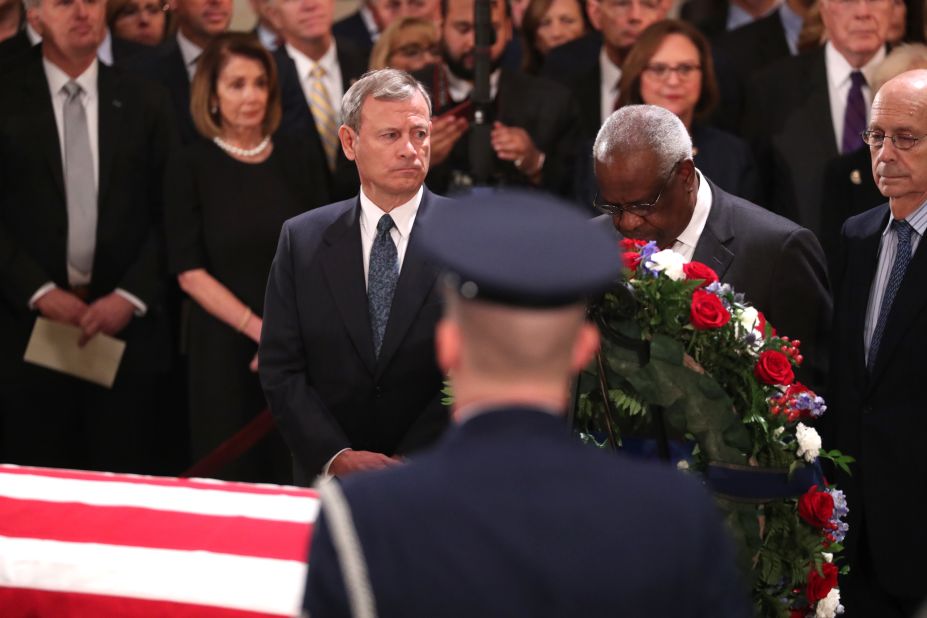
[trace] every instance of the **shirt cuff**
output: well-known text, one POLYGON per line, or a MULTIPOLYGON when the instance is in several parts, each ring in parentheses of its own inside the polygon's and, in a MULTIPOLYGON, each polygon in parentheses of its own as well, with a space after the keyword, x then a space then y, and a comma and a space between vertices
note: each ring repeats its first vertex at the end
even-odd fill
POLYGON ((134 295, 120 288, 116 288, 114 292, 132 304, 136 309, 134 313, 136 317, 143 317, 147 312, 147 305, 134 295))
POLYGON ((330 466, 337 457, 343 452, 353 450, 350 448, 344 448, 339 451, 333 456, 329 459, 327 463, 323 467, 321 473, 322 476, 326 477, 330 476, 329 471, 330 466))
POLYGON ((48 282, 43 285, 32 295, 28 301, 27 306, 30 310, 35 310, 35 303, 43 296, 52 290, 57 288, 56 284, 52 282, 48 282))

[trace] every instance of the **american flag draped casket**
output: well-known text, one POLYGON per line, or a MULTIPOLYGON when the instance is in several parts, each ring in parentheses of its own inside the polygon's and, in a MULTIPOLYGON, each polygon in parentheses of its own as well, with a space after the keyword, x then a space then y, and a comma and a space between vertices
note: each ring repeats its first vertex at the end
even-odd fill
POLYGON ((205 479, 183 479, 86 472, 0 465, 0 616, 6 618, 45 617, 131 618, 145 616, 223 618, 249 618, 297 615, 300 611, 305 579, 309 540, 319 505, 315 491, 293 487, 229 483, 205 479))

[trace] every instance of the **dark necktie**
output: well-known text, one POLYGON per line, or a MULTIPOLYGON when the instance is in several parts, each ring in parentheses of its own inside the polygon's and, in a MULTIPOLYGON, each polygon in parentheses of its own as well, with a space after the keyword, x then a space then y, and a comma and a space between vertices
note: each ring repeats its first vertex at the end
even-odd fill
POLYGON ((850 74, 851 86, 848 92, 845 113, 841 153, 846 154, 851 153, 861 147, 862 143, 860 135, 866 128, 866 106, 862 91, 862 87, 866 84, 865 78, 860 71, 855 71, 850 74))
POLYGON ((398 251, 389 231, 395 225, 389 214, 383 214, 377 225, 377 234, 371 249, 368 273, 368 304, 374 343, 375 356, 379 355, 389 316, 392 301, 399 275, 398 251))
POLYGON ((876 326, 870 344, 867 365, 871 367, 875 361, 890 310, 911 259, 913 227, 905 220, 893 220, 891 225, 895 232, 898 240, 895 258, 890 273, 883 297, 876 326))

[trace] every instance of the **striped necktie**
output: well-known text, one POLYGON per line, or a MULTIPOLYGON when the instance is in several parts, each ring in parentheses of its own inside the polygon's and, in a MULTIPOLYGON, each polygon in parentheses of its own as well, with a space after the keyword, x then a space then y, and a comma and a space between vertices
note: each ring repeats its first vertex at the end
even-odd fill
POLYGON ((309 74, 309 103, 318 133, 321 139, 323 148, 325 152, 328 165, 330 170, 334 170, 339 143, 338 132, 338 124, 335 111, 332 107, 328 91, 323 81, 326 74, 325 69, 316 64, 309 74))
POLYGON ((915 230, 906 220, 894 220, 890 223, 898 239, 895 257, 885 289, 876 326, 871 339, 867 363, 870 368, 874 365, 888 318, 894 301, 912 257, 912 235, 915 230))

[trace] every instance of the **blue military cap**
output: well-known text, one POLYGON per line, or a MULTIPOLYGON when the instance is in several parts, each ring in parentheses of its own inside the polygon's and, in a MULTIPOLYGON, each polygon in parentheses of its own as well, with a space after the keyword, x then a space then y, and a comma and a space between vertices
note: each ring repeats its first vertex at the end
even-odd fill
POLYGON ((621 272, 621 258, 615 235, 592 223, 576 207, 546 194, 511 189, 476 193, 458 199, 454 205, 430 213, 429 234, 422 236, 423 248, 451 274, 451 283, 464 298, 476 298, 509 305, 538 308, 564 306, 601 292, 615 284, 621 272))

